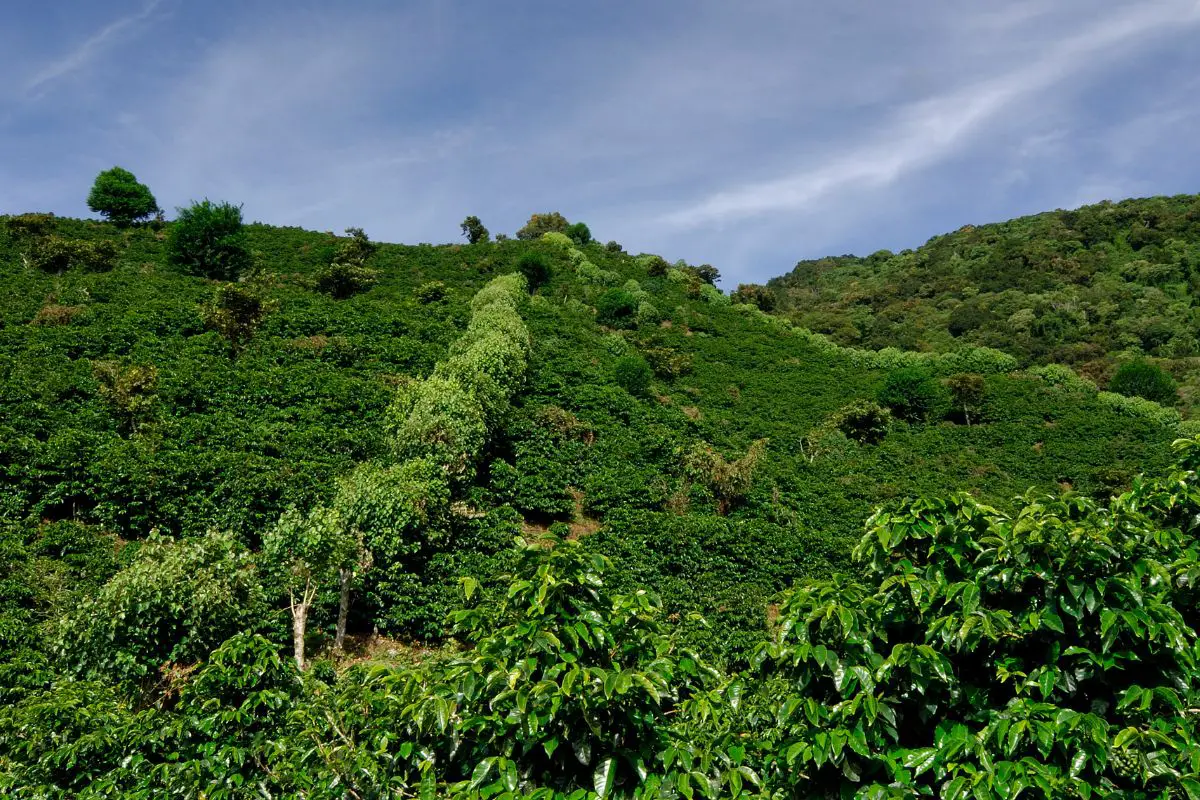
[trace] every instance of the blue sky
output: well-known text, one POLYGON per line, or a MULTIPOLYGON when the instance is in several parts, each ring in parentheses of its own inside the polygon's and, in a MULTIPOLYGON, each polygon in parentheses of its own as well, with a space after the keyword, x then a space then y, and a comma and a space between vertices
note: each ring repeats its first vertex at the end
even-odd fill
POLYGON ((910 247, 959 226, 1110 198, 1200 191, 1200 4, 1195 0, 936 0, 805 2, 798 0, 661 0, 646 2, 436 0, 403 2, 113 0, 104 3, 47 1, 8 9, 0 40, 0 213, 35 210, 87 216, 84 199, 95 173, 116 163, 135 171, 168 209, 205 197, 243 203, 247 219, 337 231, 353 224, 384 241, 454 242, 463 216, 476 213, 494 231, 514 232, 533 211, 558 210, 628 248, 718 266, 727 287, 784 273, 801 257, 910 247))

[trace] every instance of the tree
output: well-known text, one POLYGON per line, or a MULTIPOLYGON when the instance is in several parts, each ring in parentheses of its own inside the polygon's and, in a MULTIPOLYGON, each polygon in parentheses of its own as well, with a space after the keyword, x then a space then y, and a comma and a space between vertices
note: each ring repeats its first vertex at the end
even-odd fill
POLYGON ((139 182, 132 173, 118 166, 99 173, 87 198, 88 207, 91 211, 99 213, 118 226, 127 226, 136 221, 148 218, 159 212, 158 204, 146 185, 139 182))
POLYGON ((305 666, 305 640, 308 616, 319 589, 323 586, 340 580, 339 569, 355 560, 359 549, 356 539, 348 534, 346 525, 336 510, 319 506, 306 516, 292 508, 263 536, 263 553, 267 561, 282 574, 287 593, 292 621, 294 659, 298 668, 303 670, 305 666))
POLYGON ((939 418, 944 414, 949 403, 949 391, 924 370, 917 367, 906 367, 894 371, 889 374, 878 396, 879 402, 892 410, 898 417, 911 421, 926 421, 939 418))
POLYGON ((353 227, 345 229, 350 238, 340 244, 333 257, 330 264, 317 273, 316 280, 317 289, 338 299, 344 299, 368 288, 378 281, 379 272, 366 266, 366 262, 374 255, 378 248, 377 244, 370 241, 362 229, 353 227))
POLYGON ((1110 391, 1127 396, 1134 396, 1161 403, 1172 404, 1177 400, 1177 385, 1170 375, 1156 365, 1142 359, 1136 359, 1120 367, 1109 384, 1110 391))
POLYGON ((560 213, 556 211, 543 214, 533 214, 525 226, 518 230, 516 235, 518 239, 527 240, 539 239, 545 233, 554 231, 565 234, 570 225, 569 221, 560 213))
POLYGON ((740 284, 730 298, 733 303, 742 303, 755 305, 764 312, 771 312, 776 307, 776 297, 774 292, 767 287, 755 284, 740 284))
POLYGON ((985 382, 982 375, 974 373, 960 373, 949 377, 945 380, 945 384, 950 393, 954 405, 962 411, 967 427, 971 425, 971 414, 973 410, 978 408, 983 401, 985 389, 985 382))
POLYGON ((171 228, 168 240, 168 255, 171 262, 194 274, 221 280, 234 280, 251 265, 252 260, 243 228, 241 207, 225 202, 217 204, 206 199, 178 211, 178 216, 171 228))
POLYGON ((596 303, 597 314, 596 319, 599 324, 614 328, 630 328, 635 324, 638 305, 638 300, 633 294, 621 288, 613 288, 607 290, 597 298, 596 303))
POLYGON ((589 244, 592 240, 592 235, 588 226, 582 222, 577 222, 568 226, 564 232, 576 245, 581 246, 589 244))
POLYGON ((490 238, 490 234, 488 230, 482 223, 479 217, 473 215, 465 218, 460 226, 463 234, 468 240, 469 244, 487 243, 490 238))
POLYGON ((231 283, 218 286, 211 302, 202 308, 201 315, 206 325, 228 340, 232 354, 237 355, 251 339, 264 318, 274 309, 275 304, 254 288, 244 284, 231 283))
POLYGON ((552 270, 549 261, 545 255, 539 252, 526 252, 520 258, 517 265, 517 269, 525 278, 531 292, 547 282, 551 276, 552 270))

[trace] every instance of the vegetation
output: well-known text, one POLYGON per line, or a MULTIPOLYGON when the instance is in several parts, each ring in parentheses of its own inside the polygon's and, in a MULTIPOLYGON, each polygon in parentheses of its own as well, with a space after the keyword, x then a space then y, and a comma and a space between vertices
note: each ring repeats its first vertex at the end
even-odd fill
POLYGON ((1106 386, 1119 366, 1133 357, 1151 359, 1180 382, 1180 406, 1189 412, 1200 400, 1200 372, 1197 368, 1197 287, 1200 283, 1200 196, 1186 195, 1111 202, 962 229, 934 238, 916 250, 878 252, 866 257, 845 256, 800 262, 788 275, 769 281, 781 312, 802 327, 827 335, 840 344, 874 349, 895 348, 949 353, 964 345, 987 346, 1012 354, 1025 366, 1059 363, 1070 365, 1101 386, 1106 386))
POLYGON ((137 221, 146 219, 160 212, 157 202, 147 186, 137 181, 133 173, 118 166, 99 173, 87 199, 89 209, 100 214, 118 226, 127 226, 137 221))
POLYGON ((563 225, 528 238, 431 246, 376 244, 355 228, 343 236, 241 223, 238 208, 231 234, 194 237, 196 214, 166 229, 22 214, 0 223, 0 461, 0 795, 15 797, 692 797, 1157 797, 1198 795, 1195 521, 1200 518, 1200 444, 1178 412, 1147 399, 1147 369, 1119 395, 1055 364, 1026 368, 997 350, 964 347, 943 353, 849 348, 764 311, 764 291, 720 292, 715 271, 603 245, 563 225), (49 238, 112 252, 106 270, 70 259, 48 270, 31 256, 49 238), (215 257, 193 267, 179 260, 180 242, 199 240, 215 257))
POLYGON ((226 202, 217 204, 206 199, 178 211, 178 216, 169 233, 168 251, 171 262, 193 274, 221 280, 236 280, 250 265, 252 260, 243 230, 241 208, 226 202))

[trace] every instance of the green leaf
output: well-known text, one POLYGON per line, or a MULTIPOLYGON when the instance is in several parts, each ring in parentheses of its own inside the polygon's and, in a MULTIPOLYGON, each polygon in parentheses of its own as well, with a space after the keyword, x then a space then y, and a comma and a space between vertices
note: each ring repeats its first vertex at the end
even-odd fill
POLYGON ((615 781, 615 762, 613 758, 609 757, 601 762, 597 767, 593 775, 593 786, 596 793, 602 800, 610 795, 615 781))

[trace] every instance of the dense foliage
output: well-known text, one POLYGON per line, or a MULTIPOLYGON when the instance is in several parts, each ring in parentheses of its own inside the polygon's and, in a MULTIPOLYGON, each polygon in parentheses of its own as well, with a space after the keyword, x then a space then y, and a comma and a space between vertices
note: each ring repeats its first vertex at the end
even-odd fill
POLYGON ((1022 370, 1004 353, 968 348, 945 355, 847 349, 763 312, 762 290, 721 294, 714 270, 601 245, 567 222, 527 239, 408 247, 239 221, 227 244, 247 255, 236 270, 176 267, 195 219, 182 218, 164 230, 23 214, 0 225, 0 420, 0 794, 16 797, 488 797, 945 796, 1014 797, 1018 786, 1049 797, 1079 786, 1106 797, 1193 793, 1191 709, 1196 445, 1185 439, 1176 470, 1163 474, 1180 419, 1139 393, 1103 393, 1064 366, 1022 370), (71 258, 46 269, 36 259, 47 240, 111 254, 104 270, 71 258))
POLYGON ((1200 373, 1193 358, 1199 354, 1197 289, 1200 285, 1200 197, 1187 195, 1103 203, 1070 211, 1056 211, 997 224, 966 226, 956 232, 935 237, 917 250, 881 251, 866 257, 846 256, 799 262, 789 274, 771 281, 781 310, 805 328, 827 334, 839 343, 877 349, 894 346, 916 350, 951 351, 965 343, 992 347, 1017 356, 1023 364, 1067 363, 1104 387, 1121 364, 1135 357, 1152 357, 1180 381, 1183 404, 1190 409, 1200 400, 1200 373))
POLYGON ((129 171, 117 166, 99 173, 87 198, 87 203, 90 210, 99 213, 112 222, 122 227, 137 221, 146 219, 160 212, 157 202, 147 186, 137 181, 136 177, 129 171))
POLYGON ((171 226, 168 241, 168 254, 172 263, 195 275, 225 280, 234 280, 250 267, 252 260, 243 228, 241 207, 226 202, 216 203, 206 199, 179 210, 175 223, 171 226))

